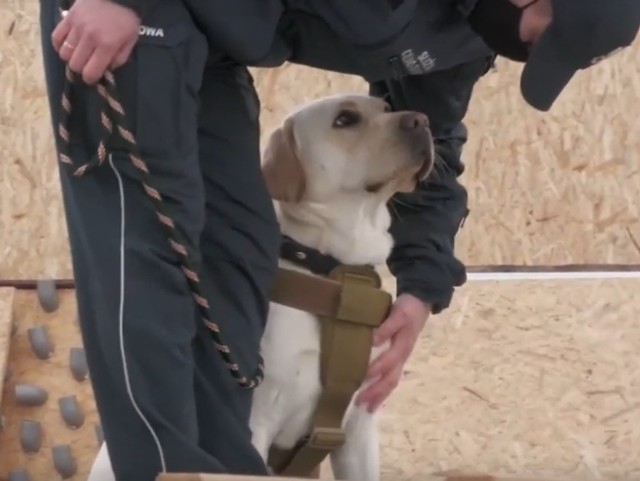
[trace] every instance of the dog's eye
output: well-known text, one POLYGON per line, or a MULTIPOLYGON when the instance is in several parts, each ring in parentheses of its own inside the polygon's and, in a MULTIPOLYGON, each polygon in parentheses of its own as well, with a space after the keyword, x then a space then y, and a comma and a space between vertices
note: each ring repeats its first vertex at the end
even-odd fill
POLYGON ((360 122, 361 118, 360 113, 348 110, 343 110, 338 114, 334 120, 333 125, 334 127, 339 128, 349 127, 355 125, 360 122))

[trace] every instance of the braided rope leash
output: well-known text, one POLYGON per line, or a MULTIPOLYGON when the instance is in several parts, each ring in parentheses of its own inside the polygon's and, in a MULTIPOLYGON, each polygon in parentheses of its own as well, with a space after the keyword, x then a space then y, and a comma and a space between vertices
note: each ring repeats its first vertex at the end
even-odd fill
MULTIPOLYGON (((210 305, 201 292, 199 275, 194 268, 187 249, 173 219, 166 213, 161 193, 152 186, 149 169, 141 154, 135 138, 128 124, 123 106, 118 100, 115 78, 111 72, 107 71, 96 87, 103 101, 103 107, 100 115, 104 136, 99 142, 96 155, 87 163, 74 169, 72 175, 79 177, 104 164, 108 156, 106 143, 115 130, 129 147, 129 160, 141 175, 141 182, 146 193, 153 203, 158 220, 167 230, 169 244, 181 261, 182 269, 199 310, 202 320, 211 334, 216 348, 220 353, 230 372, 240 386, 251 390, 259 385, 263 378, 264 369, 263 358, 259 356, 257 369, 252 379, 241 374, 238 363, 234 361, 229 348, 222 340, 219 326, 212 319, 210 305)), ((59 162, 74 168, 70 151, 69 121, 72 110, 70 98, 71 89, 76 76, 67 66, 65 72, 65 82, 61 100, 62 106, 61 118, 57 130, 59 141, 59 162)))

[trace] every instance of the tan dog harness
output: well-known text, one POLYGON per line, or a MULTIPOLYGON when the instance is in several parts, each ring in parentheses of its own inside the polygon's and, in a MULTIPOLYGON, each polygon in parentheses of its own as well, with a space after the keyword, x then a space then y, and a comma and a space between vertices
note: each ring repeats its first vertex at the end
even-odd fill
POLYGON ((330 453, 344 444, 345 438, 342 421, 353 396, 364 381, 370 360, 374 330, 387 318, 392 302, 391 294, 381 289, 381 278, 373 267, 339 265, 326 277, 318 277, 283 268, 279 269, 277 279, 270 296, 273 302, 308 312, 317 316, 323 321, 321 327, 321 375, 322 392, 313 416, 311 430, 293 449, 287 450, 273 446, 270 451, 268 463, 276 474, 287 476, 308 476, 330 453))

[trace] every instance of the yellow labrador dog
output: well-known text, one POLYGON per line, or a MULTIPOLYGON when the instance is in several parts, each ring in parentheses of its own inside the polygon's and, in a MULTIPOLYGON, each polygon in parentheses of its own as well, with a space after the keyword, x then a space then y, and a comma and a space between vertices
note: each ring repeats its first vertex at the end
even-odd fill
MULTIPOLYGON (((388 231, 391 219, 386 204, 395 192, 413 190, 417 181, 426 177, 434 163, 433 145, 426 116, 413 112, 392 112, 383 100, 363 95, 345 95, 324 98, 306 105, 289 116, 271 136, 264 157, 263 169, 268 189, 277 206, 282 234, 303 245, 346 264, 384 265, 394 243, 388 231)), ((272 303, 261 348, 265 363, 265 376, 262 384, 256 389, 250 421, 254 445, 266 461, 271 444, 288 449, 307 433, 321 389, 319 374, 320 348, 320 322, 308 313, 272 303)), ((330 457, 336 479, 359 481, 377 481, 379 477, 377 433, 374 418, 365 408, 351 405, 345 417, 346 444, 330 457)), ((105 443, 103 443, 93 465, 87 481, 115 481, 105 443)), ((295 269, 301 268, 283 260, 281 265, 295 269)))
MULTIPOLYGON (((343 95, 323 98, 305 105, 290 115, 270 137, 263 160, 263 170, 269 192, 276 203, 282 235, 299 245, 349 265, 383 265, 391 252, 393 241, 388 231, 391 223, 388 201, 397 192, 414 190, 416 182, 428 176, 434 161, 433 143, 426 116, 415 112, 392 112, 383 100, 363 95, 343 95)), ((272 302, 261 348, 265 363, 265 378, 255 391, 250 422, 254 445, 266 461, 270 446, 290 449, 309 432, 314 411, 321 393, 320 368, 320 321, 311 314, 272 302)), ((377 481, 379 477, 378 440, 374 414, 370 414, 364 406, 355 406, 353 399, 342 422, 347 442, 330 457, 336 479, 358 481, 377 481)), ((281 258, 280 266, 310 272, 299 264, 281 258)), ((373 359, 389 346, 374 348, 373 359)))

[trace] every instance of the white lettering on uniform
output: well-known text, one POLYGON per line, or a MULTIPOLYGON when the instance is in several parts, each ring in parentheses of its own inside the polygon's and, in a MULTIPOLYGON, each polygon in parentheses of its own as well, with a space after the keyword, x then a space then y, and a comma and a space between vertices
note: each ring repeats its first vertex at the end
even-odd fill
POLYGON ((435 67, 436 60, 430 55, 428 51, 424 51, 419 55, 417 57, 412 49, 409 49, 402 52, 401 57, 403 63, 410 74, 417 75, 427 73, 435 67))
POLYGON ((139 28, 139 35, 144 36, 155 37, 159 37, 163 38, 164 36, 164 30, 161 28, 148 27, 148 26, 141 25, 139 28))
POLYGON ((432 58, 428 51, 424 51, 418 56, 418 60, 423 69, 425 73, 429 71, 435 67, 436 62, 434 58, 432 58))

